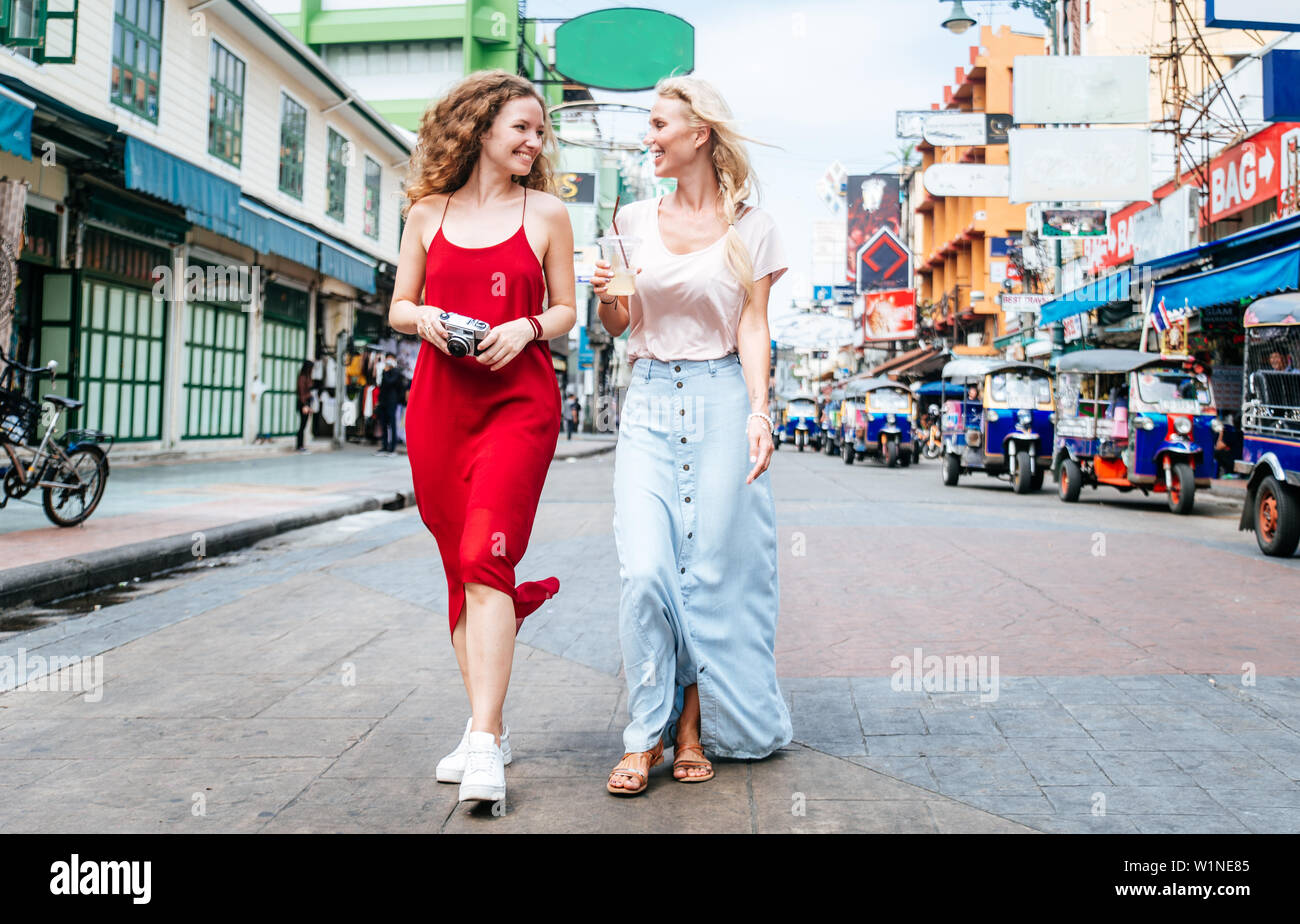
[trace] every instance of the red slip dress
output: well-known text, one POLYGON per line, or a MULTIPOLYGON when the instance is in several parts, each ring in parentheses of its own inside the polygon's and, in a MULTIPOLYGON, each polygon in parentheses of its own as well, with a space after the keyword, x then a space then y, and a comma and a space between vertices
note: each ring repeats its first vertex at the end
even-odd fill
MULTIPOLYGON (((495 372, 472 356, 453 357, 422 341, 410 387, 405 425, 416 500, 421 518, 436 540, 447 580, 450 629, 454 632, 465 601, 464 583, 479 583, 499 590, 513 598, 517 633, 523 619, 560 589, 556 577, 515 585, 515 568, 525 552, 545 478, 562 428, 560 395, 547 343, 533 340, 509 363, 495 372)), ((428 249, 424 303, 497 325, 541 312, 545 291, 544 273, 522 225, 509 239, 485 248, 460 247, 445 239, 441 223, 428 249)))

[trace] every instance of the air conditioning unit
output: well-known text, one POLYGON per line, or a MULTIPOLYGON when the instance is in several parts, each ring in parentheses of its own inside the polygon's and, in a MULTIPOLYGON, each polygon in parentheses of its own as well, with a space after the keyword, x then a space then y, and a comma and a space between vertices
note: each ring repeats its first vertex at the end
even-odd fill
POLYGON ((983 336, 982 333, 968 333, 966 340, 966 345, 969 347, 982 347, 983 336))

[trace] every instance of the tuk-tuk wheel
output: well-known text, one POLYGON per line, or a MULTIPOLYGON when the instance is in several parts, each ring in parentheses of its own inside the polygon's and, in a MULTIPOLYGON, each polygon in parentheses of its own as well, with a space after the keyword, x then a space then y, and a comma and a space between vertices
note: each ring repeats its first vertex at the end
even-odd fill
POLYGON ((960 459, 956 454, 952 453, 945 454, 943 464, 941 469, 943 484, 947 486, 954 486, 958 483, 958 479, 960 474, 960 459))
POLYGON ((885 446, 885 462, 888 467, 895 467, 898 461, 899 449, 897 443, 892 440, 887 440, 885 446))
POLYGON ((846 465, 850 465, 854 462, 856 453, 853 445, 848 443, 843 443, 841 450, 841 454, 846 465))
POLYGON ((1013 482, 1013 489, 1016 494, 1027 494, 1032 489, 1031 474, 1030 470, 1031 466, 1029 452, 1022 450, 1016 454, 1017 464, 1016 473, 1013 482))
POLYGON ((1072 503, 1077 501, 1083 484, 1083 475, 1080 466, 1072 459, 1067 458, 1062 460, 1059 470, 1058 479, 1058 492, 1061 500, 1072 503))
POLYGON ((1255 494, 1255 525, 1257 542, 1263 554, 1280 557, 1291 557, 1300 543, 1300 505, 1295 494, 1279 484, 1273 476, 1269 475, 1262 480, 1255 494))
POLYGON ((1179 462, 1172 465, 1172 476, 1170 486, 1167 492, 1167 497, 1169 508, 1172 512, 1180 515, 1190 513, 1194 505, 1195 495, 1195 487, 1194 473, 1190 464, 1185 462, 1179 462))

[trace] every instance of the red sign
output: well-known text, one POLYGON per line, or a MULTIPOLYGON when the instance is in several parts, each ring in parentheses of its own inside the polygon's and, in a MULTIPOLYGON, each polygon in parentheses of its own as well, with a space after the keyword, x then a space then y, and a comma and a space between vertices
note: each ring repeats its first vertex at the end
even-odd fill
POLYGON ((866 292, 861 297, 863 301, 863 342, 916 339, 915 289, 866 292))
POLYGON ((1282 178, 1287 165, 1284 155, 1284 137, 1290 140, 1300 133, 1300 127, 1295 123, 1277 123, 1262 130, 1243 142, 1225 151, 1211 161, 1209 172, 1209 195, 1202 214, 1202 223, 1212 223, 1278 196, 1283 186, 1282 178))
POLYGON ((1105 239, 1085 240, 1084 245, 1093 271, 1114 267, 1132 260, 1134 256, 1133 247, 1133 217, 1138 213, 1152 206, 1145 202, 1138 202, 1112 213, 1108 222, 1108 233, 1105 239))

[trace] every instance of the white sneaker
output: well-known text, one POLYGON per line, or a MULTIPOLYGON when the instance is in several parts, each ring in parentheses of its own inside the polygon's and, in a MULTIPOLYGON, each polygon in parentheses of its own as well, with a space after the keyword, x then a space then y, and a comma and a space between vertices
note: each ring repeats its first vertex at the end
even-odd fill
MULTIPOLYGON (((438 782, 453 783, 461 782, 465 766, 469 737, 472 721, 472 716, 466 723, 465 731, 459 744, 454 750, 439 761, 436 768, 436 778, 438 782)), ((508 765, 513 761, 508 737, 509 733, 508 725, 503 725, 503 731, 500 742, 504 765, 508 765)))
POLYGON ((459 789, 459 802, 471 800, 497 802, 505 798, 505 775, 502 751, 491 732, 469 732, 464 773, 459 789))

